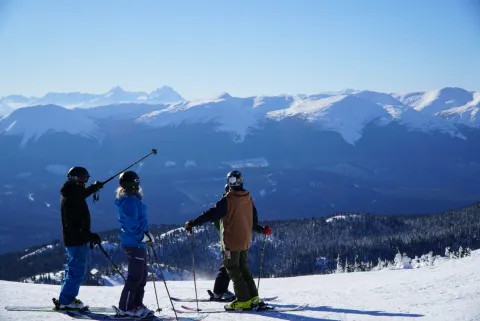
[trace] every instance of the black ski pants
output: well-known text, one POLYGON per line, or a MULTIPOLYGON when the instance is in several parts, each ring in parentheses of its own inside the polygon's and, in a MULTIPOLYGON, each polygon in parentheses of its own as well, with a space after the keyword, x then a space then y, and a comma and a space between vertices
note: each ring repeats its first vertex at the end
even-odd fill
POLYGON ((145 291, 144 288, 146 284, 148 271, 147 270, 146 249, 137 247, 121 246, 128 258, 128 274, 119 302, 119 309, 126 311, 130 310, 135 307, 143 305, 143 299, 145 291))
POLYGON ((213 291, 216 294, 221 294, 225 293, 228 289, 230 281, 230 278, 228 274, 227 270, 225 266, 222 261, 221 267, 220 266, 216 275, 213 291))
POLYGON ((234 291, 238 301, 243 302, 247 301, 256 296, 258 296, 258 291, 250 271, 248 264, 248 249, 243 251, 236 251, 230 252, 230 259, 225 254, 223 262, 229 276, 233 283, 234 291))

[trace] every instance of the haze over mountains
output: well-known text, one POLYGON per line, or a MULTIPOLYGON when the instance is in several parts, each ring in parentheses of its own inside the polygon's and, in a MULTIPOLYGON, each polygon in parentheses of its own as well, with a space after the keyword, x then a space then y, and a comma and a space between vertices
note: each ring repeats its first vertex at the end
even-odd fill
MULTIPOLYGON (((0 238, 0 252, 60 237, 58 204, 60 187, 70 166, 86 166, 92 174, 92 180, 104 180, 157 147, 158 153, 133 169, 140 172, 152 223, 180 223, 197 215, 220 197, 226 173, 233 168, 239 168, 245 173, 246 187, 251 190, 259 208, 260 218, 275 219, 319 216, 344 211, 373 212, 387 214, 407 214, 433 212, 464 206, 478 200, 480 166, 478 110, 480 106, 480 93, 457 88, 445 88, 431 91, 399 94, 352 90, 308 95, 289 95, 246 97, 233 97, 227 93, 211 98, 186 101, 169 86, 149 94, 125 92, 118 87, 103 95, 81 94, 48 94, 41 98, 3 97, 0 104, 11 110, 0 120, 0 174, 2 178, 0 189, 0 214, 5 222, 0 238)), ((117 227, 116 210, 113 204, 115 180, 102 189, 100 201, 92 205, 93 229, 98 230, 117 227)))

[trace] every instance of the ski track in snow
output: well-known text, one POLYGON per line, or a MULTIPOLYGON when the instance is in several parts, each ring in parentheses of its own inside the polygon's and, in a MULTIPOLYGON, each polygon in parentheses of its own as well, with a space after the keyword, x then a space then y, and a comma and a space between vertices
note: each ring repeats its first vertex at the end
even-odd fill
MULTIPOLYGON (((309 303, 309 307, 303 311, 262 314, 229 314, 225 313, 209 315, 205 320, 300 320, 304 321, 323 320, 361 321, 370 320, 430 320, 467 321, 480 320, 480 273, 478 269, 480 262, 480 251, 472 251, 472 256, 461 259, 444 260, 438 266, 412 269, 384 270, 371 272, 306 276, 290 278, 263 279, 260 284, 260 296, 278 295, 279 299, 271 303, 281 306, 309 303)), ((60 314, 39 312, 9 312, 3 308, 8 305, 51 305, 51 298, 57 297, 61 286, 0 281, 0 321, 19 320, 69 320, 69 317, 60 314)), ((91 306, 117 306, 122 286, 104 287, 82 286, 78 297, 91 306)), ((177 297, 191 297, 195 295, 192 281, 167 281, 170 294, 177 297)), ((163 314, 173 315, 163 282, 159 279, 156 284, 160 305, 164 309, 163 314)), ((153 285, 150 281, 147 285, 144 303, 152 309, 156 308, 153 285)), ((213 280, 197 282, 199 297, 207 296, 206 290, 212 288, 213 280)), ((199 303, 200 308, 221 308, 223 303, 199 303)), ((183 304, 193 307, 197 304, 176 302, 174 307, 179 308, 183 304)))

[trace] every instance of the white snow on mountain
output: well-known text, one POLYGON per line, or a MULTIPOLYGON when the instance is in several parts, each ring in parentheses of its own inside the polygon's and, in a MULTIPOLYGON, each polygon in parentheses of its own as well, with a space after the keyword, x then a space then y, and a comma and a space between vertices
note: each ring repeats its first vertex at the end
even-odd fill
POLYGON ((228 161, 221 163, 229 166, 233 169, 248 168, 253 168, 268 167, 270 164, 265 158, 262 157, 258 158, 249 159, 232 161, 228 161))
POLYGON ((124 90, 119 85, 110 89, 107 93, 101 94, 95 94, 79 92, 57 93, 48 93, 41 97, 27 97, 19 95, 11 95, 0 98, 0 115, 5 115, 15 109, 29 106, 53 104, 68 108, 89 108, 114 104, 125 103, 167 104, 184 100, 182 96, 169 86, 164 86, 153 91, 149 94, 144 92, 132 92, 124 90))
POLYGON ((452 108, 438 113, 438 116, 452 121, 469 125, 480 126, 480 117, 476 117, 480 109, 480 92, 475 92, 473 95, 473 100, 469 102, 463 106, 457 107, 452 108))
MULTIPOLYGON (((348 94, 332 95, 323 94, 306 96, 296 95, 263 96, 240 98, 225 93, 210 99, 177 102, 169 104, 121 103, 91 108, 79 108, 71 110, 50 105, 18 109, 0 120, 0 134, 23 135, 22 146, 31 139, 37 139, 49 131, 62 131, 75 135, 98 138, 99 132, 95 119, 133 120, 138 124, 154 127, 178 126, 183 124, 212 123, 215 130, 229 133, 233 142, 242 142, 253 129, 259 129, 268 121, 280 121, 291 118, 299 118, 314 125, 319 130, 337 131, 349 144, 354 144, 361 138, 365 125, 372 122, 382 125, 398 122, 412 130, 429 132, 438 131, 462 138, 457 127, 458 123, 478 127, 477 113, 480 101, 480 93, 475 93, 459 88, 445 88, 438 90, 405 94, 390 94, 371 91, 348 91, 348 94)), ((118 86, 104 95, 96 98, 96 103, 109 103, 113 101, 125 101, 141 96, 143 101, 152 101, 149 97, 158 97, 165 93, 175 96, 171 87, 163 87, 149 94, 138 92, 127 92, 118 86)))
POLYGON ((93 120, 85 116, 80 115, 70 110, 54 105, 40 106, 21 108, 0 119, 0 134, 9 135, 18 135, 23 137, 20 146, 24 147, 29 140, 37 140, 43 135, 49 132, 63 132, 84 137, 99 139, 99 128, 93 120))
POLYGON ((324 129, 335 131, 340 133, 347 142, 353 144, 361 138, 363 129, 366 124, 377 119, 387 118, 391 119, 390 115, 385 109, 378 105, 354 96, 339 95, 317 100, 308 99, 295 101, 289 108, 268 112, 267 117, 272 119, 279 120, 290 117, 300 117, 310 122, 318 123, 324 129))
MULTIPOLYGON (((242 141, 247 134, 250 127, 255 127, 258 123, 258 116, 263 108, 254 108, 254 98, 235 98, 226 93, 209 100, 199 100, 174 104, 165 109, 152 112, 137 119, 137 122, 154 127, 177 126, 183 124, 202 123, 215 122, 217 130, 229 132, 236 134, 237 141, 242 141)), ((257 102, 257 107, 262 105, 257 102)))
MULTIPOLYGON (((19 258, 21 259, 18 260, 22 260, 28 257, 40 254, 41 253, 50 250, 52 250, 54 246, 52 245, 48 245, 39 249, 29 253, 19 258)), ((28 248, 27 250, 24 251, 28 251, 28 248)))
POLYGON ((393 94, 392 96, 407 105, 412 107, 416 110, 425 113, 433 115, 437 114, 439 112, 456 107, 463 106, 473 100, 473 92, 460 88, 450 87, 423 92, 419 92, 400 95, 398 94, 393 94))
MULTIPOLYGON (((234 321, 239 320, 269 320, 276 319, 298 321, 311 321, 315 320, 332 321, 342 320, 349 321, 385 320, 394 321, 404 320, 439 321, 469 321, 480 320, 480 289, 478 285, 480 281, 480 273, 477 267, 480 263, 480 251, 472 251, 471 256, 460 259, 448 259, 436 260, 417 269, 418 264, 407 264, 403 259, 394 266, 385 267, 378 271, 346 273, 340 273, 283 278, 261 279, 259 291, 260 297, 279 295, 277 300, 268 302, 272 305, 287 306, 298 304, 309 304, 304 311, 265 314, 261 313, 218 313, 208 315, 205 320, 234 321)), ((0 281, 0 307, 25 305, 36 306, 52 306, 51 297, 58 297, 60 285, 50 285, 0 281)), ((78 297, 90 306, 108 307, 118 304, 123 285, 112 286, 82 286, 78 297)), ((60 321, 66 317, 57 313, 8 311, 1 307, 0 319, 6 321, 28 320, 33 321, 45 320, 60 321)), ((167 280, 166 285, 171 296, 186 298, 195 297, 194 280, 182 281, 167 280)), ((156 284, 159 304, 162 309, 161 315, 175 316, 162 279, 157 279, 156 284)), ((151 310, 157 308, 153 282, 147 282, 144 302, 151 310)), ((199 299, 207 296, 206 290, 213 288, 213 280, 197 280, 196 285, 199 299)), ((223 303, 207 302, 199 302, 199 308, 222 308, 223 303)), ((182 304, 196 308, 196 303, 174 303, 175 309, 180 309, 182 304)), ((234 291, 231 282, 229 290, 234 291)))

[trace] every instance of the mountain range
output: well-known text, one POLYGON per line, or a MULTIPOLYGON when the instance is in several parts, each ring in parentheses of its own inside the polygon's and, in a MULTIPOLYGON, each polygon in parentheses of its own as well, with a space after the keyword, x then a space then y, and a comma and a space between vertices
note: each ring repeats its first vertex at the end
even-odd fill
MULTIPOLYGON (((346 211, 376 212, 387 214, 415 214, 436 212, 464 206, 477 200, 480 184, 477 178, 480 173, 480 123, 476 116, 480 105, 480 92, 448 87, 438 90, 399 94, 354 90, 306 95, 293 95, 234 97, 227 93, 215 97, 190 101, 183 100, 179 94, 170 96, 179 101, 172 102, 150 99, 142 101, 135 97, 153 97, 121 91, 121 101, 98 99, 102 104, 95 107, 87 93, 81 108, 70 100, 54 99, 14 109, 0 119, 0 174, 2 178, 0 189, 0 213, 3 223, 0 229, 0 253, 47 241, 60 236, 59 223, 59 189, 70 166, 86 166, 94 180, 105 180, 155 148, 159 152, 132 168, 140 173, 151 223, 181 223, 198 215, 221 196, 227 171, 239 168, 245 175, 245 187, 251 190, 262 219, 277 219, 311 217, 346 211)), ((93 230, 114 228, 118 225, 113 201, 116 181, 106 184, 97 203, 91 203, 93 230)))
POLYGON ((122 103, 141 103, 150 104, 169 103, 181 101, 185 99, 169 86, 163 86, 149 93, 143 92, 134 92, 126 91, 119 86, 111 88, 107 93, 101 94, 95 94, 78 92, 58 93, 54 92, 45 94, 43 97, 29 97, 21 95, 9 95, 4 97, 0 97, 0 116, 6 115, 18 108, 30 106, 51 104, 60 105, 67 108, 88 108, 106 105, 122 103))

